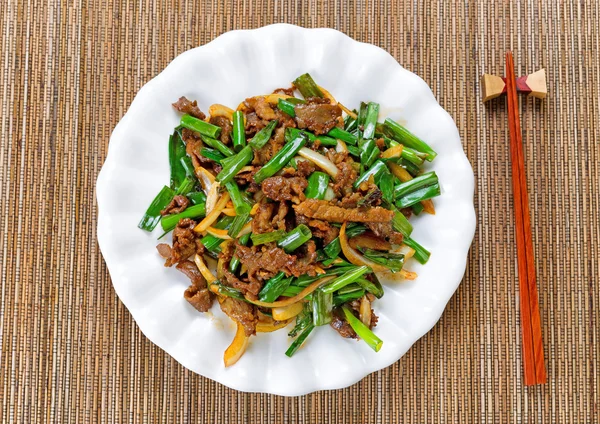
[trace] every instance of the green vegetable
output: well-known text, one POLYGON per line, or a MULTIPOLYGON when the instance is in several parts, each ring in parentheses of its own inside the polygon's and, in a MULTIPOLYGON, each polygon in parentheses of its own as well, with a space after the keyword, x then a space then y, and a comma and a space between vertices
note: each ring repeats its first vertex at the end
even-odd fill
POLYGON ((291 253, 303 244, 312 238, 312 233, 310 229, 304 224, 299 224, 296 228, 292 230, 279 240, 277 244, 281 248, 287 253, 291 253))
POLYGON ((379 298, 383 297, 384 293, 383 288, 377 277, 374 272, 371 276, 375 281, 371 281, 365 278, 360 278, 356 280, 356 283, 365 290, 370 293, 379 298))
POLYGON ((324 199, 330 180, 330 176, 328 174, 318 171, 311 174, 308 179, 308 185, 305 191, 306 198, 315 198, 320 200, 324 199))
POLYGON ((333 305, 335 306, 339 306, 349 301, 360 298, 365 294, 365 290, 363 289, 359 289, 361 290, 353 291, 348 293, 342 294, 340 294, 333 296, 333 305))
POLYGON ((194 117, 186 114, 181 117, 181 126, 188 129, 198 132, 202 135, 214 138, 218 138, 221 132, 221 128, 217 126, 201 120, 194 117))
POLYGON ((225 241, 212 235, 208 234, 208 235, 204 236, 200 241, 205 247, 207 251, 212 255, 210 256, 216 257, 221 250, 220 245, 225 241))
POLYGON ((175 194, 174 190, 166 186, 164 186, 151 203, 146 212, 138 224, 138 228, 148 231, 152 231, 161 219, 161 215, 160 213, 170 202, 175 194))
POLYGON ((205 135, 201 135, 201 138, 204 143, 213 148, 217 150, 225 156, 228 157, 234 155, 234 151, 233 151, 219 140, 216 139, 205 135))
POLYGON ((438 183, 434 183, 436 184, 426 187, 422 188, 418 190, 400 197, 396 202, 396 206, 401 209, 402 208, 408 207, 413 205, 424 200, 427 200, 440 195, 441 193, 440 188, 438 183))
POLYGON ((307 304, 306 304, 303 310, 296 318, 296 323, 294 327, 288 334, 289 337, 296 337, 298 333, 302 332, 309 324, 312 324, 312 315, 307 304))
POLYGON ((435 172, 428 172, 430 173, 423 174, 413 179, 400 184, 395 188, 394 195, 396 199, 398 199, 406 195, 425 187, 431 186, 438 183, 438 178, 435 172))
POLYGON ((349 266, 337 267, 325 270, 325 274, 317 275, 313 277, 307 275, 303 275, 297 278, 292 284, 301 287, 305 287, 325 276, 336 275, 340 275, 345 273, 349 271, 357 269, 358 267, 354 265, 349 266))
MULTIPOLYGON (((231 272, 235 274, 239 268, 239 267, 241 263, 237 257, 233 256, 231 260, 229 265, 229 269, 231 272)), ((250 239, 250 235, 249 233, 242 236, 238 239, 239 244, 246 246, 248 242, 250 239)))
POLYGON ((326 146, 333 147, 337 146, 337 140, 333 138, 326 136, 320 135, 318 136, 306 130, 302 130, 295 128, 287 127, 285 135, 286 141, 288 142, 296 138, 302 134, 306 136, 311 143, 319 141, 322 146, 326 146))
POLYGON ((367 107, 364 124, 363 125, 363 131, 362 138, 366 140, 369 139, 373 139, 375 135, 375 131, 379 114, 379 104, 373 102, 369 102, 367 107))
POLYGON ((379 188, 382 194, 382 198, 389 204, 392 204, 394 201, 394 176, 388 171, 386 166, 386 169, 375 177, 375 181, 379 188))
POLYGON ((244 116, 242 111, 235 111, 233 114, 233 147, 235 152, 239 152, 242 148, 246 146, 245 129, 244 120, 244 116))
POLYGON ((414 258, 421 264, 425 264, 429 260, 431 253, 421 245, 417 242, 409 237, 404 237, 403 243, 415 250, 414 258))
POLYGON ((313 294, 312 304, 313 308, 313 325, 318 326, 325 325, 331 322, 332 316, 333 300, 333 296, 332 292, 326 292, 321 289, 317 289, 313 294))
POLYGON ((352 145, 356 145, 358 141, 358 137, 353 134, 338 127, 335 127, 326 134, 330 137, 341 140, 352 145))
POLYGON ((369 139, 359 143, 359 147, 361 151, 360 158, 362 163, 365 167, 369 167, 373 162, 379 158, 381 152, 373 139, 369 139))
POLYGON ((286 144, 257 172, 254 176, 255 182, 259 184, 267 178, 270 177, 286 166, 292 157, 296 155, 299 150, 307 143, 307 137, 302 134, 292 141, 286 144))
POLYGON ((401 233, 405 237, 409 237, 412 232, 413 228, 408 220, 401 212, 396 210, 394 217, 392 221, 392 226, 394 230, 401 233))
POLYGON ((188 199, 195 205, 206 202, 206 196, 204 192, 191 192, 187 194, 188 199))
POLYGON ((366 258, 374 262, 384 266, 388 268, 393 272, 397 272, 401 270, 404 264, 404 255, 395 253, 387 252, 383 252, 368 248, 361 248, 360 250, 366 258))
POLYGON ((205 216, 206 210, 205 203, 201 203, 187 208, 181 213, 164 216, 161 220, 161 225, 164 231, 168 232, 174 229, 179 221, 182 219, 187 218, 195 219, 196 218, 205 216))
POLYGON ((205 157, 218 163, 219 163, 227 156, 225 156, 217 150, 212 148, 203 147, 200 151, 200 154, 205 157))
POLYGON ((347 307, 342 307, 345 317, 347 321, 358 336, 368 344, 374 351, 378 352, 382 348, 383 341, 376 336, 370 329, 357 318, 353 314, 347 307))
POLYGON ((293 81, 293 85, 298 89, 304 98, 314 97, 318 97, 322 98, 324 95, 311 76, 307 72, 293 81))
POLYGON ((339 239, 339 237, 337 237, 333 240, 323 248, 324 253, 330 258, 334 258, 338 257, 341 251, 341 243, 339 239))
POLYGON ((366 266, 361 266, 351 270, 347 271, 342 275, 338 277, 331 282, 321 288, 322 291, 326 293, 333 293, 341 288, 354 282, 363 275, 368 272, 372 272, 370 268, 366 266))
POLYGON ((245 198, 241 194, 239 187, 236 182, 232 180, 225 184, 226 189, 229 193, 231 199, 236 213, 238 215, 249 214, 251 209, 251 205, 247 203, 245 198))
POLYGON ((222 160, 221 164, 223 168, 216 177, 216 180, 220 182, 224 185, 233 180, 233 179, 242 168, 252 161, 253 157, 253 152, 250 144, 242 149, 239 153, 226 159, 222 160))
POLYGON ((384 123, 384 133, 395 140, 404 145, 427 154, 426 160, 431 161, 438 155, 427 143, 420 139, 398 123, 389 118, 387 118, 384 123))
POLYGON ((415 215, 419 215, 424 209, 424 207, 421 202, 420 202, 413 204, 411 207, 412 211, 415 215))
POLYGON ((373 176, 375 180, 380 174, 384 172, 388 172, 387 167, 383 161, 377 159, 370 168, 361 175, 354 183, 354 188, 357 189, 363 182, 368 181, 371 176, 373 176))
POLYGON ((289 287, 293 277, 285 278, 285 273, 282 271, 276 275, 268 280, 263 287, 259 293, 259 300, 263 302, 273 302, 282 295, 283 292, 289 287))
POLYGON ((235 239, 243 228, 250 220, 250 211, 240 214, 236 215, 228 231, 229 236, 235 239))
POLYGON ((295 105, 306 103, 304 100, 292 97, 284 99, 280 98, 278 101, 278 108, 290 116, 295 117, 295 105))
POLYGON ((169 137, 169 148, 170 180, 170 185, 173 190, 177 191, 179 187, 186 177, 187 173, 181 160, 182 158, 186 157, 186 148, 178 131, 176 131, 169 137))
POLYGON ((179 187, 176 191, 175 195, 186 195, 191 192, 194 188, 197 181, 195 177, 186 176, 179 186, 179 187))
POLYGON ((279 230, 260 234, 251 233, 251 239, 254 245, 258 245, 276 241, 280 240, 285 234, 285 230, 279 230))
POLYGON ((293 342, 285 353, 288 357, 292 357, 304 342, 309 335, 315 327, 313 323, 309 323, 297 338, 293 342))
POLYGON ((256 150, 261 149, 269 140, 275 127, 277 126, 279 120, 273 120, 266 126, 257 133, 253 137, 248 144, 251 147, 256 150))
POLYGON ((218 293, 222 295, 244 301, 247 301, 242 293, 238 290, 234 288, 230 287, 224 285, 218 281, 216 281, 211 284, 217 286, 218 290, 218 293))

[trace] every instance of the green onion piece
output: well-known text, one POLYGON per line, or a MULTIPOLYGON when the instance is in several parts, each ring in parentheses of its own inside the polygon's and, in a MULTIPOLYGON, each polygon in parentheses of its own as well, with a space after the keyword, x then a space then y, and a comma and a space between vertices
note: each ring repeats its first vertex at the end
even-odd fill
POLYGON ((354 282, 364 274, 371 271, 370 267, 365 266, 362 266, 346 272, 342 275, 333 280, 332 282, 326 285, 321 288, 325 293, 331 293, 340 289, 341 288, 354 282))
POLYGON ((361 153, 360 149, 358 147, 352 146, 347 145, 346 147, 349 153, 354 156, 359 158, 361 153))
POLYGON ((337 140, 333 138, 326 136, 320 135, 318 136, 307 130, 302 130, 295 128, 288 127, 285 134, 286 142, 290 141, 296 138, 301 134, 307 135, 309 141, 312 143, 319 141, 322 146, 326 146, 333 147, 337 146, 337 140))
POLYGON ((363 102, 361 102, 358 112, 357 117, 357 136, 359 141, 359 145, 363 138, 363 130, 366 116, 367 108, 367 104, 363 102))
POLYGON ((301 224, 289 232, 282 238, 277 243, 279 247, 283 249, 287 254, 292 252, 312 238, 312 232, 305 224, 301 224))
POLYGON ((401 125, 389 118, 387 118, 384 123, 384 133, 395 140, 404 145, 427 154, 426 160, 431 162, 438 154, 425 142, 413 134, 401 125))
POLYGON ((438 178, 435 172, 428 172, 430 173, 423 174, 413 179, 400 184, 396 186, 394 195, 396 199, 397 199, 422 188, 430 186, 438 183, 438 178))
POLYGON ((323 93, 309 74, 305 73, 297 78, 293 81, 293 85, 298 89, 304 98, 315 97, 324 97, 323 93))
POLYGON ((411 206, 412 212, 416 215, 418 216, 424 209, 424 207, 421 202, 419 202, 412 205, 411 206))
POLYGON ((239 152, 246 144, 244 118, 243 112, 238 110, 233 113, 233 147, 235 152, 239 152))
POLYGON ((339 257, 335 257, 337 258, 330 258, 323 261, 322 260, 322 265, 326 267, 332 266, 335 267, 339 267, 352 265, 352 264, 339 257))
POLYGON ((438 183, 434 183, 436 184, 426 187, 422 188, 418 190, 403 196, 396 201, 396 206, 401 209, 411 206, 415 204, 424 200, 427 200, 440 195, 441 193, 440 188, 438 183))
MULTIPOLYGON (((238 270, 241 263, 239 259, 235 256, 233 256, 230 262, 229 266, 229 270, 233 273, 236 274, 238 270)), ((246 246, 248 242, 250 239, 250 235, 249 233, 242 236, 238 239, 239 244, 246 246)))
POLYGON ((384 293, 383 288, 381 284, 377 278, 375 273, 371 274, 375 281, 371 281, 365 278, 360 278, 356 280, 356 283, 365 290, 379 298, 383 297, 384 293))
POLYGON ((415 250, 414 258, 421 264, 425 264, 429 260, 431 253, 425 248, 417 242, 409 237, 404 237, 403 243, 415 250))
POLYGON ((214 138, 218 138, 221 132, 221 127, 209 123, 186 114, 181 117, 181 126, 188 129, 195 131, 203 135, 214 138))
POLYGON ((360 285, 356 283, 352 283, 344 287, 337 291, 338 294, 345 294, 361 290, 362 289, 360 285))
POLYGON ((183 212, 176 214, 165 216, 161 219, 161 225, 164 231, 168 232, 174 229, 180 220, 186 218, 190 218, 192 219, 205 216, 206 210, 205 204, 201 203, 187 208, 183 212))
POLYGON ((236 215, 228 231, 229 236, 235 239, 246 224, 250 219, 250 211, 244 213, 236 215))
MULTIPOLYGON (((344 127, 345 131, 352 133, 357 130, 358 123, 357 119, 356 119, 349 115, 347 115, 344 120, 344 127)), ((356 110, 354 110, 354 113, 356 113, 356 110)))
POLYGON ((384 266, 388 268, 393 272, 397 272, 401 270, 404 264, 404 255, 402 254, 387 252, 383 252, 368 248, 364 249, 360 249, 364 256, 374 262, 384 266))
POLYGON ((312 277, 308 275, 303 275, 299 277, 295 280, 293 284, 301 287, 305 287, 325 276, 336 275, 340 275, 345 273, 349 271, 357 269, 358 267, 354 265, 347 266, 339 267, 332 268, 325 270, 325 275, 322 274, 312 277))
POLYGON ((341 243, 339 239, 339 237, 337 237, 333 240, 323 248, 324 253, 328 256, 328 257, 333 259, 338 257, 341 251, 341 243))
POLYGON ((334 127, 326 134, 330 137, 341 140, 348 144, 355 145, 358 143, 358 137, 351 133, 338 127, 334 127))
POLYGON ((315 327, 313 323, 309 323, 299 336, 293 342, 285 353, 288 357, 292 357, 304 342, 309 335, 315 327))
POLYGON ((383 200, 390 204, 394 203, 394 176, 388 171, 386 166, 385 171, 380 173, 376 178, 376 183, 381 191, 383 200))
POLYGON ((349 224, 346 229, 346 235, 348 239, 352 238, 365 232, 367 229, 364 225, 355 223, 351 224, 349 224))
POLYGON ((404 168, 410 173, 412 177, 414 177, 418 176, 421 172, 420 167, 406 160, 402 159, 399 163, 399 165, 400 165, 404 168))
POLYGON ((359 143, 359 147, 361 151, 360 158, 362 163, 365 167, 369 167, 379 156, 381 153, 374 140, 370 139, 359 143))
POLYGON ((315 198, 320 200, 324 199, 330 180, 330 176, 328 174, 318 171, 311 174, 308 179, 308 184, 305 193, 306 198, 315 198))
POLYGON ((220 182, 224 185, 233 180, 233 179, 242 168, 252 161, 253 157, 253 152, 251 146, 245 146, 240 152, 233 156, 222 161, 223 168, 216 177, 216 180, 220 182))
POLYGON ((204 192, 191 192, 187 194, 188 199, 191 201, 193 205, 195 205, 206 202, 206 196, 204 192))
POLYGON ((409 236, 412 232, 413 228, 408 220, 400 211, 396 211, 392 220, 392 226, 394 230, 401 233, 405 238, 409 236))
POLYGON ((269 140, 275 127, 277 126, 279 120, 273 120, 266 126, 257 133, 254 136, 247 144, 256 150, 261 149, 269 140))
POLYGON ((379 104, 373 102, 369 102, 367 108, 365 119, 363 126, 363 133, 362 138, 366 140, 374 138, 377 121, 379 114, 379 104))
POLYGON ((239 215, 246 214, 250 212, 251 208, 250 204, 247 203, 245 198, 241 194, 239 187, 236 182, 233 180, 225 184, 225 186, 230 195, 236 214, 239 215))
POLYGON ((228 216, 222 216, 213 226, 214 228, 219 229, 228 229, 232 224, 235 218, 236 217, 228 216))
POLYGON ((335 306, 339 306, 351 300, 357 299, 362 297, 365 293, 365 289, 359 289, 361 290, 354 291, 347 293, 344 294, 340 294, 333 296, 333 305, 335 306))
POLYGON ((165 185, 153 200, 138 224, 138 228, 148 231, 152 231, 161 219, 161 215, 160 213, 169 203, 175 194, 175 192, 170 188, 165 185))
MULTIPOLYGON (((296 317, 296 323, 294 327, 288 334, 289 337, 295 337, 301 332, 310 324, 312 324, 312 314, 310 310, 310 305, 305 304, 303 311, 296 317)), ((290 286, 286 292, 291 288, 295 286, 290 286)), ((290 297, 292 296, 287 296, 290 297)))
POLYGON ((244 301, 247 301, 242 293, 238 290, 234 288, 227 286, 224 285, 218 281, 216 281, 210 284, 215 285, 216 285, 218 289, 219 294, 229 297, 244 301))
POLYGON ((317 289, 313 294, 312 304, 313 308, 313 323, 315 326, 319 326, 328 324, 332 320, 333 298, 333 294, 330 292, 325 292, 321 289, 317 289))
POLYGON ((219 140, 216 139, 202 134, 201 138, 204 143, 213 148, 217 150, 225 156, 228 157, 234 155, 234 151, 233 151, 219 140))
POLYGON ((400 157, 404 160, 409 162, 419 167, 424 163, 424 159, 428 156, 425 154, 417 151, 408 147, 404 146, 400 157))
POLYGON ((267 178, 270 177, 287 165, 291 158, 295 156, 300 149, 306 144, 307 139, 306 135, 301 135, 292 141, 286 144, 257 172, 254 176, 255 182, 259 184, 267 178))
POLYGON ((282 292, 280 296, 291 297, 298 295, 304 288, 304 287, 290 285, 290 286, 286 288, 284 292, 282 292))
POLYGON ((202 156, 207 158, 218 163, 220 163, 225 157, 224 155, 217 150, 210 148, 205 147, 201 148, 200 153, 202 156))
POLYGON ((280 98, 278 101, 278 108, 290 116, 295 118, 295 105, 307 103, 304 100, 293 97, 284 99, 280 98))
POLYGON ((178 131, 175 131, 169 138, 169 144, 168 148, 169 152, 170 176, 170 185, 172 189, 177 191, 180 186, 186 177, 187 173, 182 162, 181 163, 182 158, 187 157, 185 145, 178 131))
POLYGON ((193 164, 190 157, 186 155, 184 156, 180 159, 181 164, 185 170, 187 176, 190 177, 194 177, 195 179, 195 173, 193 164))
POLYGON ((175 195, 186 195, 191 192, 194 188, 197 181, 195 177, 187 176, 181 183, 176 191, 175 195))
POLYGON ((279 298, 285 290, 289 287, 293 277, 285 278, 285 272, 279 272, 279 273, 267 281, 259 293, 259 300, 265 302, 273 302, 279 298))
POLYGON ((363 340, 376 352, 377 352, 382 348, 383 341, 376 336, 365 324, 356 317, 354 315, 347 307, 342 307, 346 319, 349 324, 359 337, 363 340))
POLYGON ((216 257, 221 250, 220 245, 225 241, 210 234, 203 237, 200 242, 204 245, 206 249, 211 255, 211 256, 216 257))
POLYGON ((251 233, 251 239, 254 245, 258 245, 276 241, 277 241, 286 235, 284 230, 278 230, 272 232, 257 234, 251 233))
POLYGON ((371 176, 373 176, 375 180, 381 173, 387 172, 387 167, 383 161, 377 160, 375 163, 356 180, 354 184, 354 188, 357 189, 363 182, 368 181, 371 176))

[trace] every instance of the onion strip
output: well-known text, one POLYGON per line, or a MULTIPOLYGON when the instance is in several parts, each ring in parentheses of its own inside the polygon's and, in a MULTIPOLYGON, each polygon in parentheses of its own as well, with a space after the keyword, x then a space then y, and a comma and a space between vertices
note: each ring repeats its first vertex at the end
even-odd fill
POLYGON ((246 297, 247 301, 255 305, 267 308, 274 308, 288 306, 303 300, 307 296, 313 292, 322 285, 331 280, 337 277, 335 276, 329 276, 320 279, 314 282, 305 288, 297 295, 283 300, 277 301, 271 303, 258 301, 246 297))
POLYGON ((346 234, 346 223, 345 221, 340 229, 339 238, 342 250, 344 254, 348 261, 355 265, 360 266, 364 265, 369 267, 375 272, 388 272, 389 269, 368 259, 362 255, 350 246, 347 239, 346 234))
POLYGON ((411 180, 412 176, 403 168, 399 165, 395 163, 391 162, 386 162, 389 167, 391 171, 401 182, 405 182, 411 180))
POLYGON ((206 205, 206 214, 209 214, 214 208, 218 200, 219 193, 220 183, 215 181, 216 182, 213 182, 207 194, 206 205))
POLYGON ((403 150, 403 145, 399 144, 399 145, 394 146, 384 151, 381 155, 382 158, 391 158, 400 157, 403 150))
POLYGON ((370 327, 372 313, 371 312, 371 303, 365 294, 362 298, 361 298, 359 310, 359 315, 360 319, 365 326, 370 327))
POLYGON ((263 321, 259 319, 256 328, 256 332, 261 333, 272 332, 278 330, 287 326, 291 321, 291 319, 283 321, 274 321, 272 318, 268 317, 270 319, 263 321))
MULTIPOLYGON (((233 240, 228 234, 228 230, 224 229, 219 229, 212 227, 208 227, 205 231, 209 234, 220 239, 227 240, 233 240)), ((251 222, 245 224, 240 232, 237 237, 240 237, 251 232, 251 222)))
POLYGON ((324 156, 310 149, 304 147, 299 150, 298 154, 304 158, 309 160, 322 169, 335 179, 339 171, 335 164, 328 159, 324 156))
POLYGON ((337 103, 336 99, 332 96, 330 92, 322 87, 317 85, 317 86, 323 93, 324 97, 330 100, 333 105, 337 104, 337 103))
POLYGON ((229 346, 224 353, 224 364, 226 368, 236 363, 243 355, 249 343, 249 337, 245 333, 243 325, 236 321, 237 327, 236 333, 232 342, 229 346))
POLYGON ((194 261, 199 270, 209 285, 216 281, 217 281, 217 277, 209 270, 204 261, 201 255, 195 254, 194 259, 194 261))
POLYGON ((304 308, 303 302, 298 302, 284 307, 280 307, 274 308, 272 310, 273 319, 278 321, 282 321, 290 319, 296 316, 302 312, 304 308))
POLYGON ((217 219, 226 205, 230 198, 229 194, 226 190, 222 195, 220 199, 217 203, 214 208, 194 229, 197 233, 201 233, 207 230, 217 219))
POLYGON ((357 114, 352 111, 346 107, 342 104, 338 102, 338 106, 348 115, 354 119, 357 119, 357 114))
POLYGON ((213 117, 225 117, 229 119, 230 121, 233 120, 233 115, 234 111, 230 108, 221 104, 214 104, 209 107, 208 111, 210 116, 213 117))
POLYGON ((231 216, 236 216, 235 209, 231 208, 226 208, 221 211, 224 215, 231 216))

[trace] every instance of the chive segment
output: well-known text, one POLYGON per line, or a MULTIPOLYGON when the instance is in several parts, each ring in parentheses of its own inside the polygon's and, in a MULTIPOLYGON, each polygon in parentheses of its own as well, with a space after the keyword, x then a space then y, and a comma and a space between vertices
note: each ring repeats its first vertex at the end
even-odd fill
POLYGON ((170 169, 170 186, 172 189, 177 191, 180 186, 186 177, 187 173, 182 161, 182 159, 186 157, 186 147, 178 131, 175 131, 169 138, 169 144, 168 148, 170 169))
POLYGON ((293 85, 298 89, 304 98, 315 97, 319 97, 321 98, 325 96, 308 72, 296 78, 293 82, 293 85))
POLYGON ((331 322, 332 318, 333 300, 333 296, 332 292, 326 292, 321 289, 317 289, 313 294, 312 302, 313 310, 313 325, 318 326, 325 325, 331 322))
POLYGON ((413 134, 401 125, 390 118, 386 118, 384 125, 384 134, 392 138, 402 144, 409 147, 425 153, 427 154, 426 160, 430 162, 437 156, 437 153, 425 142, 413 134))
POLYGON ((366 266, 362 266, 346 272, 342 275, 333 280, 332 282, 322 287, 321 290, 326 293, 332 293, 354 282, 359 278, 370 270, 370 268, 366 266))
POLYGON ((313 198, 323 200, 325 196, 330 180, 330 176, 328 174, 318 171, 311 173, 308 179, 308 184, 305 193, 306 198, 313 198))
POLYGON ((346 320, 359 337, 364 341, 377 353, 382 347, 383 341, 376 336, 365 324, 356 317, 354 315, 347 307, 342 307, 346 320))
MULTIPOLYGON (((233 151, 218 139, 205 135, 201 135, 202 141, 209 146, 217 150, 222 154, 227 157, 234 155, 234 151, 233 151)), ((200 121, 203 122, 205 121, 200 121)))
POLYGON ((409 247, 415 250, 414 258, 421 264, 425 264, 429 260, 431 253, 425 248, 413 239, 409 237, 404 237, 403 243, 409 247))
POLYGON ((267 243, 277 241, 286 235, 284 230, 279 230, 260 234, 251 233, 251 239, 254 245, 258 245, 267 243))
POLYGON ((175 194, 175 192, 170 187, 164 186, 151 203, 144 215, 138 224, 138 227, 146 231, 152 231, 161 219, 161 216, 160 212, 167 206, 175 194))
POLYGON ((278 120, 273 120, 266 126, 257 133, 254 136, 248 143, 253 149, 257 150, 265 146, 271 137, 272 133, 274 129, 278 124, 278 120))
POLYGON ((233 113, 233 147, 235 152, 238 152, 243 149, 246 145, 245 131, 244 118, 243 112, 238 110, 233 113))
POLYGON ((199 134, 214 138, 218 138, 221 132, 221 127, 217 126, 196 118, 190 115, 186 114, 181 117, 180 123, 182 127, 198 132, 199 134))
POLYGON ((259 184, 267 178, 272 176, 287 165, 288 163, 306 143, 307 139, 306 135, 301 134, 301 135, 290 142, 285 144, 258 172, 254 175, 255 182, 259 184))
POLYGON ((291 253, 292 252, 312 238, 312 233, 310 229, 304 224, 299 224, 296 228, 292 230, 279 240, 277 244, 281 248, 287 253, 291 253))
POLYGON ((165 216, 161 219, 161 225, 164 231, 168 232, 174 229, 180 220, 186 218, 190 218, 192 219, 205 216, 206 212, 206 207, 205 203, 201 203, 190 207, 179 213, 165 216))
POLYGON ((223 160, 221 164, 222 164, 223 168, 216 177, 216 180, 220 182, 224 185, 233 180, 233 179, 242 168, 252 161, 253 157, 253 152, 251 146, 248 145, 235 155, 223 160))
POLYGON ((285 273, 281 271, 273 277, 268 280, 267 281, 259 293, 259 300, 263 302, 273 302, 282 295, 289 286, 294 277, 285 278, 285 273))
POLYGON ((293 356, 313 330, 315 327, 313 323, 309 323, 306 327, 290 346, 286 352, 285 351, 286 356, 291 357, 293 356))

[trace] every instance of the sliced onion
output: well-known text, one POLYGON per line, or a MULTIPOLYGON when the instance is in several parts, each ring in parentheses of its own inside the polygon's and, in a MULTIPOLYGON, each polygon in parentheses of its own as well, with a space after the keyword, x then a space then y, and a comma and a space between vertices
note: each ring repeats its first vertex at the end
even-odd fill
POLYGON ((206 205, 206 214, 209 214, 214 208, 217 202, 219 197, 219 193, 220 183, 215 181, 216 182, 213 182, 207 194, 206 205))
POLYGON ((247 297, 246 298, 249 302, 255 305, 268 308, 274 308, 288 306, 295 303, 302 301, 308 295, 313 292, 319 287, 329 281, 335 278, 335 276, 329 276, 320 279, 312 283, 301 291, 298 295, 283 300, 272 302, 272 303, 253 300, 247 297))
POLYGON ((282 321, 290 319, 296 316, 301 313, 304 308, 303 302, 299 302, 283 307, 277 307, 272 309, 273 320, 274 319, 278 321, 282 321))
POLYGON ((267 102, 271 104, 278 104, 279 99, 286 99, 291 97, 293 97, 288 95, 280 93, 275 93, 264 96, 264 97, 267 102))
POLYGON ((361 299, 359 311, 359 315, 360 319, 365 326, 370 327, 371 319, 371 303, 366 295, 364 295, 361 299))
POLYGON ((230 108, 221 104, 214 104, 209 107, 208 111, 210 116, 213 117, 218 117, 216 116, 225 117, 229 119, 229 120, 233 120, 233 115, 234 111, 230 108))
POLYGON ((250 213, 251 216, 254 216, 256 213, 259 207, 259 203, 255 203, 252 207, 250 213))
POLYGON ((435 215, 435 208, 432 200, 430 199, 422 201, 421 202, 422 206, 423 204, 424 210, 424 211, 430 214, 435 215))
POLYGON ((249 343, 249 337, 245 333, 244 327, 238 322, 236 322, 237 326, 236 333, 232 342, 229 346, 224 353, 224 363, 225 367, 231 366, 237 362, 242 356, 246 350, 249 343))
POLYGON ((354 119, 357 119, 357 114, 352 111, 343 105, 344 104, 338 103, 338 105, 346 114, 350 116, 354 119))
POLYGON ((341 152, 348 152, 348 150, 345 142, 341 140, 338 139, 337 142, 336 148, 336 152, 340 153, 341 152))
POLYGON ((349 245, 353 248, 357 248, 362 247, 369 248, 377 250, 383 250, 388 251, 392 248, 391 244, 382 238, 378 237, 371 233, 364 233, 349 239, 349 245))
MULTIPOLYGON (((233 240, 228 234, 228 230, 224 229, 219 229, 212 227, 210 227, 205 230, 209 234, 220 239, 227 240, 233 240)), ((252 229, 250 221, 249 223, 245 224, 240 232, 237 237, 240 237, 251 232, 252 229)))
POLYGON ((209 285, 216 281, 217 281, 217 277, 209 270, 204 261, 201 255, 195 254, 194 259, 194 261, 199 270, 208 283, 209 285))
POLYGON ((214 208, 194 229, 197 233, 201 233, 207 230, 217 219, 227 203, 230 197, 228 192, 226 190, 222 195, 220 199, 217 203, 214 208))
POLYGON ((215 176, 210 172, 206 169, 200 166, 195 168, 195 173, 201 184, 205 193, 208 195, 209 191, 211 187, 215 181, 215 176))
POLYGON ((389 269, 368 259, 362 255, 350 246, 347 239, 346 234, 346 223, 345 221, 340 230, 339 237, 340 242, 342 250, 347 260, 353 264, 359 266, 368 266, 375 272, 385 272, 389 271, 389 269))
POLYGON ((328 186, 325 193, 324 198, 324 200, 329 201, 333 200, 335 197, 335 193, 331 187, 329 186, 328 186))
POLYGON ((278 330, 287 326, 291 321, 291 319, 283 321, 275 321, 270 317, 266 317, 263 320, 259 319, 256 328, 256 333, 261 333, 272 332, 278 330))
POLYGON ((382 158, 389 158, 400 157, 403 150, 403 145, 399 144, 399 145, 394 146, 384 151, 381 155, 382 158))
POLYGON ((335 105, 337 102, 335 98, 331 95, 329 91, 320 86, 317 85, 317 86, 323 93, 324 97, 330 100, 331 104, 335 105))
POLYGON ((322 169, 335 179, 339 171, 335 164, 323 155, 305 147, 302 147, 298 153, 301 156, 309 160, 322 169))
POLYGON ((392 162, 387 162, 388 165, 392 173, 397 177, 398 177, 401 182, 405 182, 411 180, 412 176, 403 168, 399 165, 392 162))
POLYGON ((223 214, 229 216, 236 216, 236 213, 234 208, 226 208, 222 210, 222 212, 223 214))
POLYGON ((396 253, 403 254, 406 260, 414 256, 415 250, 412 248, 404 244, 403 244, 397 248, 392 250, 392 253, 396 253))

